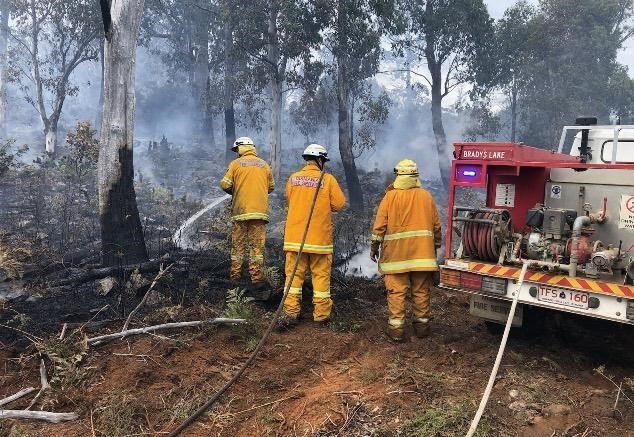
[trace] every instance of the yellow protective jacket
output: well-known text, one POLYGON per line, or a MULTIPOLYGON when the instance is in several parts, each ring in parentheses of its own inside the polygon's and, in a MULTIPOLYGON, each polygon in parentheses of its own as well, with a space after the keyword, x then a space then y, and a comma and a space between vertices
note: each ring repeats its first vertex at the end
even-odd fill
MULTIPOLYGON (((309 163, 301 170, 291 175, 286 186, 286 197, 288 201, 288 213, 285 228, 284 251, 291 252, 298 252, 300 247, 310 208, 320 176, 320 169, 315 163, 309 163)), ((305 253, 324 254, 333 254, 333 233, 332 212, 338 212, 344 208, 346 201, 345 196, 334 176, 330 174, 325 174, 318 195, 303 250, 305 253)))
POLYGON ((372 241, 381 243, 381 249, 379 263, 379 271, 383 274, 393 274, 417 271, 438 271, 435 252, 435 248, 440 247, 441 241, 441 226, 435 203, 429 192, 421 188, 417 187, 406 189, 394 189, 392 185, 387 191, 379 206, 373 228, 372 241))
POLYGON ((233 195, 232 204, 232 217, 233 221, 256 220, 263 220, 268 221, 268 194, 273 191, 275 184, 270 167, 264 160, 258 157, 255 151, 248 151, 230 163, 227 171, 220 183, 221 190, 233 195))

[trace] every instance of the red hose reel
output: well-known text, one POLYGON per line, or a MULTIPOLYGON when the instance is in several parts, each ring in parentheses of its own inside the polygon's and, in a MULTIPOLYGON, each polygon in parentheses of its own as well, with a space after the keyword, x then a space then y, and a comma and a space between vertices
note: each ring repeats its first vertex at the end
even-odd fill
POLYGON ((500 209, 474 208, 458 207, 454 215, 454 222, 462 222, 463 224, 461 233, 463 252, 466 257, 486 261, 498 261, 501 249, 504 244, 511 239, 512 233, 511 218, 510 213, 506 210, 500 209), (456 215, 461 212, 466 212, 466 215, 456 215))

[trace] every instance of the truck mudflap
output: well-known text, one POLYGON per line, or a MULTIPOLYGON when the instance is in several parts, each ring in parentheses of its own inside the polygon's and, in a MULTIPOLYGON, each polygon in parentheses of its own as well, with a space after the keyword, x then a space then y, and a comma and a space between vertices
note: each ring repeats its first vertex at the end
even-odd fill
MULTIPOLYGON (((534 271, 529 271, 520 290, 519 303, 562 311, 634 325, 634 286, 624 285, 585 278, 573 278, 534 271)), ((447 260, 445 265, 441 266, 441 279, 439 287, 446 290, 454 290, 484 296, 504 302, 512 300, 520 270, 516 268, 484 263, 447 260)), ((500 310, 501 306, 491 307, 491 303, 485 305, 486 301, 476 299, 476 303, 472 300, 470 312, 476 316, 495 321, 500 319, 493 310, 500 310), (474 308, 477 304, 480 308, 474 308)))
MULTIPOLYGON (((469 312, 470 314, 483 319, 502 324, 506 324, 511 306, 511 301, 503 300, 489 296, 477 294, 472 294, 470 297, 470 303, 469 312)), ((523 323, 523 305, 517 305, 512 324, 513 327, 521 327, 523 323)))

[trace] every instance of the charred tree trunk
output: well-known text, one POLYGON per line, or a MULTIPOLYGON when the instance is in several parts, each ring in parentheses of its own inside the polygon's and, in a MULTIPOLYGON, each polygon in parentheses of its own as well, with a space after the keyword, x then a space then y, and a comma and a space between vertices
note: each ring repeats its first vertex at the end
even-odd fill
POLYGON ((105 8, 104 23, 106 37, 104 48, 104 103, 98 169, 99 202, 102 239, 102 249, 103 265, 114 266, 120 263, 127 264, 145 261, 148 257, 136 201, 134 185, 133 152, 133 133, 135 102, 135 65, 137 38, 144 6, 144 0, 101 0, 102 12, 105 8), (105 2, 109 7, 103 8, 105 2))
POLYGON ((209 107, 208 103, 209 97, 209 29, 211 18, 211 13, 205 7, 207 2, 199 0, 192 6, 194 19, 192 35, 193 45, 191 54, 193 58, 193 72, 191 84, 192 94, 195 104, 195 126, 193 142, 198 143, 205 150, 210 151, 213 147, 213 140, 210 134, 209 113, 209 107))
POLYGON ((272 0, 270 4, 268 30, 268 56, 272 71, 270 83, 272 100, 271 113, 270 161, 274 178, 277 182, 280 178, 281 166, 282 137, 281 132, 282 106, 282 88, 285 67, 280 60, 280 51, 277 21, 280 8, 280 4, 279 0, 272 0))
POLYGON ((347 58, 346 37, 346 32, 349 32, 344 2, 340 1, 338 4, 337 25, 339 36, 338 46, 336 51, 337 77, 338 125, 339 149, 347 184, 351 209, 361 211, 364 209, 364 198, 357 170, 353 149, 350 118, 350 80, 347 69, 348 62, 347 58))
POLYGON ((450 172, 450 160, 447 151, 447 142, 442 119, 442 101, 443 97, 441 89, 441 67, 437 64, 433 65, 429 64, 429 67, 432 79, 432 100, 431 104, 432 120, 432 124, 438 157, 439 170, 443 184, 448 187, 450 172))
POLYGON ((7 50, 8 42, 8 29, 9 9, 8 0, 0 0, 0 140, 7 140, 7 122, 6 118, 7 110, 7 81, 8 77, 7 73, 8 61, 8 54, 7 50))
POLYGON ((225 137, 226 151, 225 160, 228 164, 234 157, 234 152, 231 150, 236 138, 234 100, 234 75, 233 50, 233 27, 232 23, 228 22, 224 25, 224 87, 224 107, 225 137))
POLYGON ((337 83, 338 113, 339 148, 349 193, 350 206, 354 210, 363 210, 364 206, 364 200, 351 143, 351 135, 349 99, 349 91, 345 76, 345 66, 338 62, 337 83))

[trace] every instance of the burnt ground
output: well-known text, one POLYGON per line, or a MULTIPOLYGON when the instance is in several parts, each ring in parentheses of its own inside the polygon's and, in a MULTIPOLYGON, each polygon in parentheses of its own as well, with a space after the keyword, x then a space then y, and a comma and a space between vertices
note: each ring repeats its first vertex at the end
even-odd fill
MULTIPOLYGON (((204 417, 182 435, 192 436, 309 436, 362 436, 464 436, 482 393, 495 357, 500 337, 468 314, 467 296, 433 291, 433 335, 395 345, 384 336, 385 300, 380 283, 350 278, 348 283, 339 282, 335 295, 336 319, 330 327, 314 327, 308 319, 291 331, 273 334, 259 359, 238 383, 204 417)), ((478 435, 482 436, 634 436, 634 404, 623 396, 634 400, 634 327, 541 312, 528 314, 527 328, 513 333, 478 435), (614 409, 618 389, 607 378, 624 388, 614 409)), ((86 436, 159 435, 171 430, 221 386, 246 359, 254 339, 229 328, 206 328, 163 332, 158 336, 137 336, 91 348, 76 369, 76 375, 54 386, 41 403, 46 411, 78 411, 80 420, 57 425, 9 421, 0 422, 0 436, 86 436)), ((0 399, 28 386, 39 387, 38 360, 34 346, 14 338, 3 339, 0 399)), ((217 316, 223 311, 218 303, 183 306, 156 306, 144 316, 143 324, 217 316)), ((256 318, 261 326, 269 320, 273 308, 255 305, 256 318)), ((11 404, 10 408, 25 408, 31 396, 11 404)), ((120 329, 121 322, 112 322, 104 331, 120 329)))

